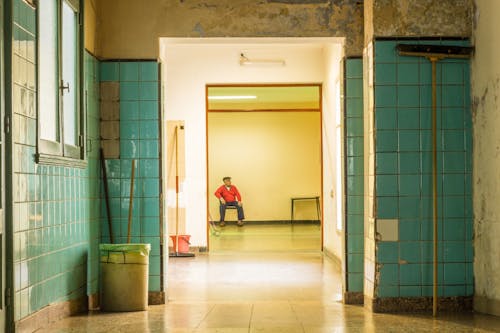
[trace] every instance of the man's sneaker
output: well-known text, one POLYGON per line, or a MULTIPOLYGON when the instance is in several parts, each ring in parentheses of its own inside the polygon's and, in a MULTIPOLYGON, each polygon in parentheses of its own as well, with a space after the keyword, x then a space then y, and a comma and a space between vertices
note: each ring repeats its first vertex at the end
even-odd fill
POLYGON ((221 221, 219 224, 220 227, 225 227, 225 225, 226 225, 224 221, 221 221))
POLYGON ((242 221, 238 221, 237 224, 240 228, 241 227, 244 225, 244 222, 242 221))

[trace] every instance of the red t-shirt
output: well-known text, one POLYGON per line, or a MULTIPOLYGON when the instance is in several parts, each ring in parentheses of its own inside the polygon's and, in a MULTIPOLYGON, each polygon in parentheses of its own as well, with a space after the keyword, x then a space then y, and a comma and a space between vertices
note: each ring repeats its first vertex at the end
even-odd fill
POLYGON ((231 185, 229 189, 224 185, 223 185, 218 188, 214 194, 219 199, 222 197, 227 202, 242 201, 241 196, 238 190, 235 186, 231 185))

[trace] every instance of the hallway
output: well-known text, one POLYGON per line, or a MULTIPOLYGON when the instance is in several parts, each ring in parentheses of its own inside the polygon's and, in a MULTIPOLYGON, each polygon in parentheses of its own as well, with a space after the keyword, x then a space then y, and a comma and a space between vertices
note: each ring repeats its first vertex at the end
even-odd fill
POLYGON ((97 312, 65 319, 37 332, 42 333, 119 332, 123 333, 198 332, 401 332, 497 332, 500 328, 500 319, 492 316, 473 314, 443 314, 437 319, 433 319, 430 314, 410 315, 372 314, 361 306, 343 305, 340 300, 341 291, 340 272, 333 262, 319 253, 249 253, 225 252, 220 254, 200 255, 194 258, 170 258, 169 302, 165 305, 151 306, 148 312, 102 314, 97 312))

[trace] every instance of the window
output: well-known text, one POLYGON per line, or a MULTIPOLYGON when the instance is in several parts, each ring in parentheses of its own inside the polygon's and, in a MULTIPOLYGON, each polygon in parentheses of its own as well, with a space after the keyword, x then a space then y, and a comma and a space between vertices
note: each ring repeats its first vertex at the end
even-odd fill
POLYGON ((82 131, 83 125, 81 107, 80 81, 81 73, 81 41, 79 0, 39 0, 38 5, 38 153, 38 162, 45 164, 67 164, 74 165, 82 162, 84 156, 82 131))

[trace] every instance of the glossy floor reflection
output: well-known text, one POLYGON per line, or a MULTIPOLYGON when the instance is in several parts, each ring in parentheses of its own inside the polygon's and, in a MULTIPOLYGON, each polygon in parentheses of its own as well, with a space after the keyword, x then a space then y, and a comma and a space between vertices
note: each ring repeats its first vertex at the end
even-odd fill
MULTIPOLYGON (((243 245, 244 250, 231 250, 227 247, 209 254, 200 254, 193 258, 171 258, 169 264, 169 303, 162 306, 153 306, 146 312, 105 314, 99 312, 69 318, 54 324, 39 333, 120 332, 124 333, 211 332, 284 332, 288 333, 303 332, 500 332, 500 318, 475 314, 442 314, 437 320, 428 314, 410 315, 372 314, 361 306, 346 306, 341 303, 341 276, 338 267, 318 251, 300 251, 280 246, 276 251, 251 251, 243 245)), ((242 238, 247 241, 252 238, 242 238)))

